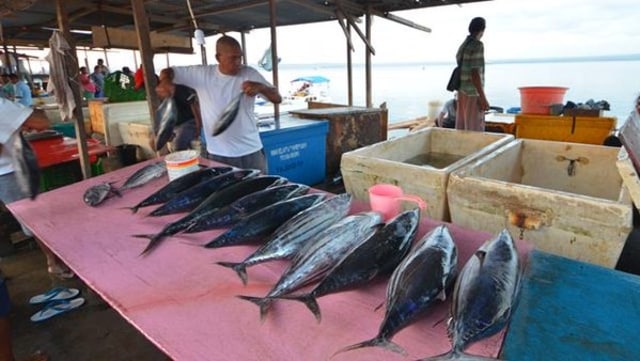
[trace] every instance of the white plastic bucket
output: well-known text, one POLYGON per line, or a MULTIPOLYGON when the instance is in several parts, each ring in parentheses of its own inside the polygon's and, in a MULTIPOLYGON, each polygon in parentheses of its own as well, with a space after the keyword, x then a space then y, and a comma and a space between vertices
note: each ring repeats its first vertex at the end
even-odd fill
POLYGON ((171 181, 191 172, 196 171, 199 167, 198 152, 195 150, 186 150, 168 154, 165 156, 165 160, 169 179, 171 181))

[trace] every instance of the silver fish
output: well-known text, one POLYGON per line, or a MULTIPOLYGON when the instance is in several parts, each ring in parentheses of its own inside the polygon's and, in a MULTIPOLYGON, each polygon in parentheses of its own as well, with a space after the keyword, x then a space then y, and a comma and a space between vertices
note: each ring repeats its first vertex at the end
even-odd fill
POLYGON ((95 207, 111 196, 115 194, 116 195, 121 196, 117 189, 112 186, 113 182, 104 182, 91 187, 86 190, 83 196, 83 200, 87 205, 95 207))
POLYGON ((326 200, 302 211, 276 229, 267 242, 240 263, 224 262, 218 262, 218 264, 235 270, 243 282, 247 283, 246 267, 269 261, 280 259, 290 259, 304 246, 305 242, 347 215, 350 208, 352 197, 346 192, 326 200))
POLYGON ((457 250, 452 238, 446 226, 442 225, 435 228, 421 239, 394 271, 388 284, 386 298, 386 313, 377 335, 372 339, 346 347, 336 352, 337 353, 364 347, 379 346, 403 354, 407 354, 400 346, 392 342, 391 338, 398 332, 413 322, 428 309, 432 306, 437 299, 444 300, 446 288, 452 283, 456 275, 457 259, 457 250))
POLYGON ((29 142, 28 142, 20 130, 15 138, 13 146, 13 156, 12 161, 16 178, 21 190, 33 200, 35 199, 39 192, 40 182, 40 171, 35 153, 29 142))
POLYGON ((174 128, 177 121, 178 113, 176 103, 173 97, 166 97, 158 107, 155 114, 155 122, 154 130, 156 134, 155 145, 156 150, 161 150, 171 138, 174 133, 174 128))
POLYGON ((241 298, 252 302, 260 307, 261 321, 265 318, 271 304, 276 298, 289 293, 320 278, 336 265, 348 252, 375 233, 383 223, 381 216, 378 212, 362 212, 344 218, 316 236, 296 256, 289 267, 283 274, 277 283, 265 297, 237 296, 241 298))
POLYGON ((316 299, 322 296, 348 289, 352 289, 366 284, 380 275, 390 273, 395 269, 408 253, 418 229, 420 214, 419 207, 412 210, 406 211, 389 221, 386 225, 344 257, 310 292, 300 295, 285 296, 282 298, 303 301, 319 322, 321 321, 320 309, 316 299))
POLYGON ((241 100, 244 94, 243 91, 234 97, 223 111, 222 114, 215 124, 213 134, 213 136, 217 136, 226 130, 233 122, 236 118, 239 110, 241 100))
POLYGON ((448 360, 452 359, 477 360, 492 360, 489 358, 465 354, 464 351, 470 344, 495 334, 505 327, 510 317, 518 293, 520 280, 520 271, 518 255, 514 241, 506 229, 496 237, 484 243, 467 262, 462 270, 454 288, 449 327, 449 332, 452 344, 452 350, 447 353, 424 360, 448 360))
POLYGON ((166 164, 162 161, 157 162, 146 165, 135 172, 129 177, 125 181, 123 185, 118 190, 124 190, 128 189, 142 186, 154 179, 164 176, 167 173, 166 164))

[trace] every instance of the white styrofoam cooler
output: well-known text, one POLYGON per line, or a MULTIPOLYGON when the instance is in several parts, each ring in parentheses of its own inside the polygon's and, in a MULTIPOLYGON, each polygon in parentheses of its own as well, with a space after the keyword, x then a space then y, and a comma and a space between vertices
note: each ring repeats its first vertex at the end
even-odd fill
POLYGON ((522 236, 541 250, 574 259, 613 268, 616 264, 632 225, 632 204, 628 193, 616 168, 618 148, 585 144, 519 139, 450 174, 447 194, 453 223, 473 229, 497 232, 506 227, 516 236, 523 230, 522 236))
POLYGON ((152 127, 150 123, 130 122, 119 122, 117 125, 122 144, 131 144, 139 146, 141 150, 140 158, 147 159, 155 158, 156 154, 152 147, 152 142, 154 141, 154 137, 152 127))
POLYGON ((343 154, 341 160, 341 171, 346 191, 356 199, 368 202, 368 188, 378 183, 388 183, 400 186, 406 194, 418 195, 427 202, 427 212, 422 214, 434 219, 448 221, 449 217, 446 196, 446 188, 449 174, 469 162, 487 153, 494 151, 503 145, 513 141, 513 136, 509 134, 463 131, 432 127, 401 137, 381 142, 343 154), (452 163, 443 163, 441 167, 414 164, 407 161, 418 156, 431 154, 450 155, 452 163))

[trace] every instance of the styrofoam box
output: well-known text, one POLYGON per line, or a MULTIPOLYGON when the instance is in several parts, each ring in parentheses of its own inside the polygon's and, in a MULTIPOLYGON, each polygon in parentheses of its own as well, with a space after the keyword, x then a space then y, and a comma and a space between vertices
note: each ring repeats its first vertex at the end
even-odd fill
POLYGON ((611 268, 615 267, 627 237, 632 227, 632 202, 616 168, 618 148, 594 145, 524 139, 519 139, 450 174, 447 194, 453 223, 469 228, 496 233, 506 227, 514 236, 522 234, 523 238, 532 242, 537 248, 550 253, 611 268))
POLYGON ((153 140, 153 133, 151 124, 147 123, 131 122, 119 122, 117 124, 122 143, 123 144, 131 144, 140 146, 142 153, 142 158, 149 159, 156 157, 155 151, 151 148, 151 143, 153 140))
MULTIPOLYGON (((465 164, 514 140, 513 135, 507 134, 465 131, 432 127, 401 137, 378 143, 343 154, 341 161, 341 171, 346 190, 356 199, 368 202, 368 188, 378 183, 388 183, 400 186, 406 194, 418 195, 427 202, 427 211, 422 214, 434 219, 448 221, 449 217, 446 196, 446 188, 449 174, 465 164), (424 158, 430 166, 422 164, 419 158, 424 158), (433 162, 428 162, 431 155, 433 162)), ((403 202, 405 207, 416 206, 409 202, 403 202)))
POLYGON ((107 103, 97 100, 89 101, 89 107, 93 131, 104 135, 106 145, 113 146, 119 145, 124 143, 119 131, 118 123, 125 122, 125 123, 134 122, 151 124, 151 118, 147 101, 138 101, 115 103, 107 103))

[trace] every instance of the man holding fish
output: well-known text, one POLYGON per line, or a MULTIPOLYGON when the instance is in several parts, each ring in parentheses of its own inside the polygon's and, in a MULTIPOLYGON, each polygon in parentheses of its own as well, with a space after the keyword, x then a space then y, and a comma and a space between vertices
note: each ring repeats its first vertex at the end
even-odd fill
POLYGON ((234 38, 224 35, 216 41, 216 59, 219 65, 198 65, 166 68, 162 70, 158 87, 171 88, 174 82, 188 86, 196 90, 201 108, 201 113, 207 152, 210 159, 238 167, 259 169, 266 174, 266 160, 254 112, 254 97, 259 94, 275 104, 283 101, 277 89, 268 83, 257 70, 242 64, 243 53, 239 43, 234 38), (232 103, 234 107, 228 107, 232 103))
MULTIPOLYGON (((26 198, 26 194, 22 191, 15 173, 13 164, 14 152, 13 145, 18 137, 21 130, 41 130, 48 129, 50 124, 49 120, 43 112, 39 111, 35 111, 31 108, 20 105, 4 98, 0 98, 0 113, 2 116, 0 119, 0 199, 3 203, 7 204, 20 199, 26 198)), ((38 240, 36 239, 47 259, 48 269, 49 273, 60 278, 72 278, 74 275, 66 266, 59 261, 55 255, 38 240)), ((23 231, 28 237, 33 235, 26 227, 22 226, 23 231)))

